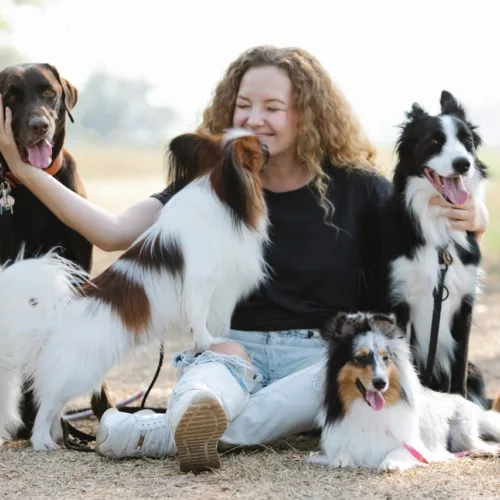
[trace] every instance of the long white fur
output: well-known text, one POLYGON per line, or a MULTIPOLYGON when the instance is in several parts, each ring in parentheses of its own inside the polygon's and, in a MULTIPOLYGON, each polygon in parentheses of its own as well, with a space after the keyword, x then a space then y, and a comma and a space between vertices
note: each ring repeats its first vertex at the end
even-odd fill
MULTIPOLYGON (((56 450, 61 431, 59 423, 60 411, 69 400, 80 395, 87 395, 98 389, 109 370, 133 351, 137 344, 134 334, 126 329, 108 305, 90 297, 76 298, 70 283, 81 278, 81 272, 56 255, 51 254, 35 259, 20 260, 0 274, 0 387, 15 386, 14 377, 33 377, 36 400, 40 403, 31 441, 36 451, 56 450), (32 298, 36 299, 37 306, 29 305, 32 298)), ((227 209, 214 194, 207 178, 199 178, 177 193, 163 208, 156 223, 144 234, 151 242, 159 235, 164 241, 173 236, 179 242, 185 263, 184 278, 173 278, 166 270, 158 273, 140 267, 134 262, 117 261, 112 267, 143 286, 151 305, 152 320, 147 332, 137 337, 144 343, 163 341, 175 335, 183 335, 189 342, 190 332, 194 333, 197 349, 204 350, 229 331, 231 315, 237 302, 267 278, 262 252, 267 236, 267 212, 259 219, 257 232, 242 224, 236 229, 227 209)), ((0 406, 0 436, 8 434, 7 428, 19 418, 13 410, 18 394, 12 389, 0 406)))
MULTIPOLYGON (((392 406, 375 411, 361 399, 356 400, 342 419, 325 426, 325 409, 321 411, 318 421, 322 429, 321 445, 324 454, 305 461, 327 464, 331 467, 359 467, 374 468, 386 471, 402 471, 422 464, 402 445, 405 443, 413 447, 429 462, 438 462, 456 458, 447 448, 449 438, 452 445, 451 451, 473 450, 491 455, 498 455, 499 448, 484 441, 480 436, 484 434, 490 436, 495 441, 500 442, 500 413, 492 411, 484 411, 473 403, 458 395, 434 392, 422 386, 411 362, 407 342, 402 339, 389 340, 389 348, 394 355, 393 359, 399 373, 401 386, 411 403, 401 400, 392 406)), ((379 346, 385 346, 388 339, 380 333, 372 332, 382 340, 379 346)))
MULTIPOLYGON (((409 180, 405 198, 409 210, 420 223, 426 245, 418 250, 413 258, 401 257, 393 262, 391 268, 391 294, 395 302, 405 301, 410 305, 411 321, 415 326, 416 337, 419 347, 417 351, 421 362, 426 363, 430 339, 433 304, 432 292, 437 286, 440 270, 436 254, 436 247, 443 247, 453 240, 464 248, 469 248, 465 232, 452 229, 448 217, 443 216, 444 207, 429 204, 430 197, 439 194, 426 177, 414 177, 409 180)), ((453 264, 448 268, 445 282, 450 297, 442 303, 441 317, 435 365, 435 372, 441 369, 449 375, 454 358, 455 343, 450 331, 453 316, 459 308, 464 296, 477 294, 481 282, 482 270, 474 265, 463 266, 452 244, 448 249, 453 259, 453 264)), ((452 173, 451 165, 455 157, 466 157, 472 162, 468 173, 464 178, 464 182, 473 199, 479 203, 484 199, 484 181, 478 174, 473 158, 457 138, 455 132, 456 125, 451 117, 441 117, 442 125, 447 139, 441 153, 428 163, 439 175, 447 176, 452 173)), ((409 326, 407 336, 409 341, 411 331, 409 326)))

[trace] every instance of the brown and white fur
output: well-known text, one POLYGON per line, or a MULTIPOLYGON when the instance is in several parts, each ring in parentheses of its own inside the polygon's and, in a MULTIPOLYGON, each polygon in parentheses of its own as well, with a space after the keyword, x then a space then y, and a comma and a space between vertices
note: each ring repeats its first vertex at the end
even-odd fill
MULTIPOLYGON (((259 175, 268 160, 268 152, 256 137, 245 131, 231 130, 221 137, 187 134, 175 138, 170 145, 170 170, 174 195, 162 210, 156 222, 114 263, 100 275, 75 289, 73 284, 82 278, 82 271, 54 253, 35 259, 20 259, 0 274, 0 387, 7 387, 15 377, 33 378, 36 400, 39 407, 31 441, 34 449, 40 451, 56 450, 61 431, 59 419, 62 408, 70 399, 96 391, 109 370, 139 345, 163 341, 179 334, 188 341, 194 336, 196 351, 203 351, 229 331, 231 315, 237 301, 253 291, 267 276, 263 256, 263 247, 267 241, 268 218, 259 175)), ((5 428, 16 419, 9 401, 13 395, 5 394, 0 409, 0 424, 5 428), (4 414, 7 405, 11 414, 4 414)))
POLYGON ((405 446, 411 446, 429 462, 453 459, 455 452, 474 451, 495 455, 500 450, 493 444, 487 443, 485 439, 500 442, 500 413, 485 410, 459 395, 437 392, 422 386, 412 363, 408 345, 401 329, 396 325, 394 316, 364 313, 352 314, 339 313, 321 333, 327 342, 323 403, 319 419, 322 430, 322 446, 324 455, 306 461, 326 463, 332 467, 359 467, 374 468, 388 471, 403 470, 422 464, 405 446))

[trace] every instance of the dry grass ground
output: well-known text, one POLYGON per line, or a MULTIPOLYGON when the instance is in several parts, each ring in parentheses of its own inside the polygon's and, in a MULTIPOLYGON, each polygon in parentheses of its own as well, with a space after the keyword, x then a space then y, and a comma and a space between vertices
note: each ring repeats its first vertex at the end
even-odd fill
MULTIPOLYGON (((0 498, 85 498, 94 499, 117 498, 242 498, 265 499, 310 498, 418 498, 441 499, 500 498, 500 459, 469 458, 394 475, 354 470, 326 470, 320 467, 299 462, 300 455, 318 447, 318 436, 290 438, 271 445, 230 452, 222 456, 222 470, 196 475, 179 473, 177 459, 110 461, 95 455, 62 450, 51 454, 36 454, 25 442, 12 443, 0 450, 0 498)), ((114 211, 118 211, 162 188, 161 152, 125 155, 108 151, 105 162, 102 153, 77 151, 75 155, 81 166, 90 199, 114 211)), ((500 335, 500 293, 489 293, 482 296, 476 308, 472 339, 471 356, 485 372, 490 396, 500 390, 500 335)), ((156 369, 157 355, 156 349, 147 349, 138 353, 134 360, 113 370, 108 379, 112 397, 122 399, 147 386, 156 369)), ((164 369, 150 397, 149 404, 165 406, 174 380, 174 371, 170 365, 171 353, 180 346, 168 345, 164 369)), ((117 255, 96 251, 95 273, 116 259, 117 255)), ((79 407, 88 405, 88 399, 75 400, 71 406, 79 407)), ((85 429, 95 430, 95 421, 84 422, 85 429)), ((491 251, 487 262, 495 262, 495 256, 491 251)))

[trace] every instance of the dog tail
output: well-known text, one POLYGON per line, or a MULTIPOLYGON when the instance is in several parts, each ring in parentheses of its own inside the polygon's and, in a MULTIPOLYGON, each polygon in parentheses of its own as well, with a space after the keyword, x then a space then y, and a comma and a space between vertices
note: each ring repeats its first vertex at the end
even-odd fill
POLYGON ((479 421, 480 434, 483 439, 498 442, 500 442, 500 413, 492 410, 487 410, 489 411, 482 412, 479 421))
POLYGON ((87 273, 71 262, 57 254, 55 248, 43 256, 36 258, 24 259, 22 254, 6 268, 0 272, 0 368, 16 370, 26 380, 31 378, 39 352, 52 331, 57 328, 62 319, 65 308, 78 294, 78 284, 88 279, 87 273))

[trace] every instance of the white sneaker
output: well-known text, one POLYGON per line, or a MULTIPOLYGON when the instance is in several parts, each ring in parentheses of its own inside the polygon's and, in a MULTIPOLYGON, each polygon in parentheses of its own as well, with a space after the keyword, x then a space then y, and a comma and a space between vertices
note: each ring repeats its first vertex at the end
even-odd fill
POLYGON ((177 448, 180 464, 180 472, 212 470, 220 468, 220 460, 217 448, 218 442, 228 426, 228 421, 225 411, 213 393, 203 390, 193 390, 181 395, 170 412, 170 427, 174 433, 175 444, 177 448))
POLYGON ((142 410, 132 414, 127 413, 111 408, 104 413, 101 419, 97 430, 95 451, 102 456, 113 459, 146 457, 157 458, 162 458, 168 455, 175 454, 176 450, 172 434, 168 425, 168 419, 166 414, 156 413, 151 410, 142 410))

